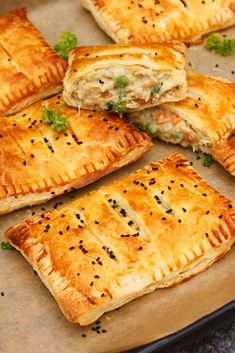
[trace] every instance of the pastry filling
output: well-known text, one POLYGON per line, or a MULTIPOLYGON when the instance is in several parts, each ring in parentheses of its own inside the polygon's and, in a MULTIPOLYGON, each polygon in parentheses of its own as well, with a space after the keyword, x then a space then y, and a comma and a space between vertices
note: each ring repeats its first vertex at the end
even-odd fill
POLYGON ((131 114, 128 116, 128 120, 133 124, 147 133, 153 137, 157 137, 169 143, 178 144, 182 145, 183 147, 192 146, 193 150, 199 150, 205 153, 210 153, 211 149, 211 140, 202 132, 196 129, 186 120, 173 112, 155 108, 153 109, 147 109, 140 112, 131 114))
POLYGON ((126 68, 120 67, 114 67, 102 69, 98 69, 92 72, 86 74, 86 78, 81 78, 77 85, 77 89, 74 93, 74 97, 80 102, 80 106, 87 109, 99 110, 113 112, 120 114, 136 109, 140 109, 144 106, 150 106, 158 103, 164 93, 177 89, 178 89, 179 76, 175 79, 168 73, 155 72, 151 69, 138 66, 126 68))

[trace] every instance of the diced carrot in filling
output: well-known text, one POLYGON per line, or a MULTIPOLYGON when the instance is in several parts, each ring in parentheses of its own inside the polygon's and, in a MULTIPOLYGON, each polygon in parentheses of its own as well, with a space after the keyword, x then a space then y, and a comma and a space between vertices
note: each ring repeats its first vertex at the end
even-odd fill
POLYGON ((107 92, 102 92, 101 95, 101 97, 106 98, 112 97, 112 93, 105 91, 107 92))
POLYGON ((192 144, 193 143, 197 141, 198 140, 196 135, 194 134, 187 133, 183 133, 183 139, 188 142, 192 144))
POLYGON ((161 110, 154 112, 153 115, 154 120, 159 124, 162 124, 170 122, 171 123, 175 125, 182 120, 179 116, 171 112, 162 110, 162 111, 161 110))

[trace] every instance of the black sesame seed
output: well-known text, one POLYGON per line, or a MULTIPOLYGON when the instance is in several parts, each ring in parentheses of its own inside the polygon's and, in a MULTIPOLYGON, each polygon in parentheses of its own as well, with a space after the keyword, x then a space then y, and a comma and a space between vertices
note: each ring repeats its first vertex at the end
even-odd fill
POLYGON ((219 219, 222 219, 223 215, 219 215, 219 219))
POLYGON ((143 250, 143 247, 142 246, 137 249, 139 250, 143 250))

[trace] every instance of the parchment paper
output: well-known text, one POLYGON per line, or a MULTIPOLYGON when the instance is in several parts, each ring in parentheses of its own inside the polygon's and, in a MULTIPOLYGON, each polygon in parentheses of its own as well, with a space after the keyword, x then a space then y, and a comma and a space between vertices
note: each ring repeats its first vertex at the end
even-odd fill
MULTIPOLYGON (((158 290, 151 294, 138 299, 113 312, 104 315, 100 321, 101 329, 108 331, 98 334, 89 327, 83 329, 78 325, 67 322, 53 298, 29 265, 21 255, 15 251, 0 251, 0 289, 5 295, 0 297, 0 353, 107 353, 118 352, 142 345, 177 331, 235 299, 235 246, 230 253, 210 269, 188 281, 170 289, 158 290), (86 333, 86 337, 81 336, 86 333)), ((111 42, 109 38, 100 30, 91 16, 80 5, 78 0, 52 0, 12 1, 0 0, 0 14, 25 5, 28 9, 30 19, 35 23, 49 42, 54 45, 62 31, 69 30, 78 34, 80 45, 97 44, 111 42)), ((203 158, 196 160, 197 155, 190 150, 156 141, 155 147, 140 160, 74 193, 75 197, 97 188, 133 171, 174 151, 183 152, 193 163, 196 170, 215 187, 228 197, 235 200, 235 179, 225 172, 216 162, 210 168, 206 168, 201 165, 203 158)), ((193 62, 196 70, 212 75, 225 77, 234 81, 235 76, 231 71, 235 70, 235 56, 224 58, 208 52, 202 45, 188 49, 188 60, 193 62), (214 68, 216 64, 220 64, 218 68, 214 68)), ((42 207, 50 210, 55 203, 60 201, 64 203, 70 200, 72 193, 68 195, 59 197, 44 205, 31 208, 26 208, 0 217, 0 240, 5 229, 25 218, 30 217, 33 211, 40 212, 42 207)), ((235 36, 235 29, 231 29, 223 33, 235 36)))

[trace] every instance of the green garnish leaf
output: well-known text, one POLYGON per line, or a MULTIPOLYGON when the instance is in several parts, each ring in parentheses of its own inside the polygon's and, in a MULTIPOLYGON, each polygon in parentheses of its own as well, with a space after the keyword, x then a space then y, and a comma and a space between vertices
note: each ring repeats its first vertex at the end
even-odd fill
POLYGON ((126 110, 125 103, 120 101, 118 102, 113 101, 109 101, 107 104, 107 110, 110 112, 114 112, 120 114, 118 115, 122 115, 125 111, 126 110))
POLYGON ((13 248, 9 242, 1 242, 1 249, 4 250, 15 250, 14 247, 13 248))
POLYGON ((59 42, 56 44, 54 46, 55 51, 57 51, 61 56, 63 58, 66 60, 68 59, 68 51, 76 47, 78 43, 78 39, 77 39, 76 35, 68 31, 66 31, 61 34, 59 42))
POLYGON ((156 85, 151 88, 151 93, 154 95, 159 93, 161 88, 161 84, 160 83, 156 85))
POLYGON ((227 38, 223 38, 220 34, 216 33, 213 33, 207 38, 205 44, 206 48, 210 49, 216 53, 223 56, 228 56, 232 54, 235 50, 235 38, 230 38, 232 39, 227 38))
POLYGON ((121 88, 128 86, 129 82, 128 78, 126 77, 128 76, 123 75, 119 75, 121 76, 117 77, 116 81, 116 85, 119 87, 123 87, 121 88))
POLYGON ((59 110, 63 105, 64 107, 64 103, 63 103, 56 108, 54 109, 48 109, 46 105, 46 102, 42 102, 42 106, 43 120, 44 123, 48 123, 52 126, 50 127, 57 132, 59 132, 67 129, 69 125, 65 115, 61 115, 59 112, 59 110))
POLYGON ((205 157, 203 163, 202 161, 202 165, 206 167, 210 167, 212 165, 213 161, 213 159, 211 155, 207 154, 205 157))

